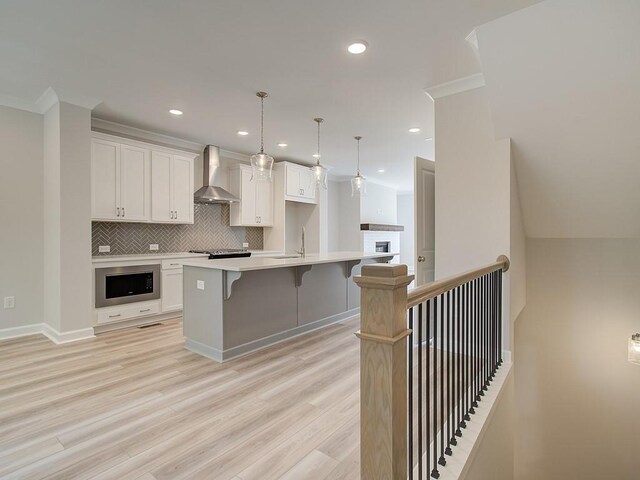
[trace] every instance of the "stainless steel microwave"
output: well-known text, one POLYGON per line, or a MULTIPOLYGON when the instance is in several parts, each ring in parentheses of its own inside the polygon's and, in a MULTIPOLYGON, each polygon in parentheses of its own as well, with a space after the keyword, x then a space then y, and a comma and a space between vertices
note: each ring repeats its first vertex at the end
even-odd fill
POLYGON ((118 267, 100 268, 95 268, 95 308, 138 302, 160 298, 160 273, 161 267, 158 263, 151 265, 142 265, 118 267))

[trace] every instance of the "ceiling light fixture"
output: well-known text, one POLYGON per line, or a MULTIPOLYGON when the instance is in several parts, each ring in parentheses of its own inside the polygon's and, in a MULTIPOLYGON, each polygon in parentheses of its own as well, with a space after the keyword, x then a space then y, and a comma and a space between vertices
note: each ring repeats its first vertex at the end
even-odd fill
POLYGON ((378 169, 377 172, 379 173, 383 173, 386 171, 383 169, 378 169))
POLYGON ((366 179, 362 176, 361 176, 359 167, 360 165, 360 140, 363 138, 360 136, 355 136, 357 143, 357 171, 356 176, 351 179, 352 193, 352 197, 365 196, 366 194, 366 179))
POLYGON ((249 132, 241 130, 240 130, 236 133, 241 136, 245 136, 249 135, 249 132))
POLYGON ((260 152, 251 156, 252 175, 251 179, 265 180, 272 181, 272 170, 274 159, 264 152, 264 100, 268 95, 266 92, 260 91, 255 94, 261 101, 261 116, 260 139, 260 152))
POLYGON ((320 164, 320 125, 324 120, 321 118, 314 118, 314 122, 318 123, 317 124, 317 153, 312 156, 317 159, 316 165, 311 168, 315 179, 315 183, 316 187, 320 187, 326 190, 327 188, 327 170, 324 166, 320 164))
POLYGON ((176 116, 179 116, 183 115, 183 111, 176 109, 170 109, 169 112, 170 113, 176 116))
POLYGON ((409 132, 412 133, 418 133, 420 132, 420 128, 416 127, 411 127, 413 128, 409 128, 409 132))
POLYGON ((431 137, 427 137, 429 138, 425 138, 425 141, 433 141, 433 138, 431 137))
POLYGON ((287 147, 289 145, 286 143, 278 143, 278 145, 276 146, 283 148, 287 147))
POLYGON ((347 49, 349 53, 356 55, 361 54, 365 52, 368 46, 367 42, 363 41, 364 40, 360 40, 358 41, 352 42, 352 43, 348 45, 347 49))

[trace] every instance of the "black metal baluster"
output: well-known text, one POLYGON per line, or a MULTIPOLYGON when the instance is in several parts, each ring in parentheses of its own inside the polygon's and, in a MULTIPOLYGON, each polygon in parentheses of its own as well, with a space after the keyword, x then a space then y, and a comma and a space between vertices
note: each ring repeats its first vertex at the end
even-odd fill
MULTIPOLYGON (((418 425, 422 425, 422 408, 423 402, 421 385, 423 377, 422 363, 423 341, 422 329, 423 317, 423 304, 419 304, 418 309, 418 340, 419 344, 418 351, 418 400, 417 399, 418 407, 417 417, 418 419, 418 425)), ((418 448, 417 452, 418 466, 418 476, 419 480, 422 480, 422 452, 423 438, 421 429, 419 427, 418 432, 418 448)))
MULTIPOLYGON (((414 306, 409 309, 409 328, 412 332, 409 334, 408 355, 408 368, 409 372, 408 377, 408 410, 409 414, 408 433, 408 463, 410 475, 410 478, 413 478, 413 458, 414 438, 413 423, 414 425, 413 404, 413 385, 414 381, 413 372, 413 359, 415 350, 414 345, 414 333, 415 329, 414 316, 414 306)), ((418 429, 418 437, 420 437, 420 432, 418 429)), ((420 373, 418 373, 418 379, 420 379, 420 373)))
POLYGON ((444 340, 445 305, 445 297, 442 295, 440 309, 440 330, 441 334, 440 349, 440 455, 438 462, 441 466, 446 466, 446 460, 444 456, 445 444, 445 431, 444 426, 445 412, 444 389, 445 384, 444 377, 445 370, 444 365, 444 351, 445 347, 444 340))
POLYGON ((456 432, 459 427, 458 419, 460 410, 458 400, 459 390, 459 360, 456 356, 460 353, 457 344, 459 341, 459 327, 456 325, 459 320, 457 313, 459 313, 459 289, 457 286, 452 293, 453 300, 452 319, 452 332, 450 358, 452 362, 452 376, 451 411, 450 421, 451 423, 451 430, 450 445, 457 446, 456 432))
POLYGON ((434 345, 433 350, 433 360, 434 358, 433 367, 433 459, 434 467, 431 473, 432 477, 437 479, 440 476, 437 468, 437 393, 437 337, 437 325, 438 299, 437 295, 434 299, 434 328, 433 341, 434 345))
MULTIPOLYGON (((447 350, 446 355, 447 360, 446 383, 447 387, 446 408, 446 445, 445 454, 449 455, 453 454, 450 447, 451 429, 451 383, 450 379, 451 369, 451 349, 450 345, 451 331, 451 298, 452 292, 450 291, 446 293, 447 303, 446 332, 446 346, 447 350)), ((445 433, 443 429, 443 435, 445 433)))
POLYGON ((463 304, 463 347, 464 353, 463 376, 463 399, 463 407, 464 415, 461 424, 461 428, 466 428, 466 422, 470 419, 468 410, 470 406, 469 399, 469 348, 469 341, 470 337, 469 332, 469 309, 470 287, 468 281, 463 288, 464 295, 463 296, 464 301, 463 304))
POLYGON ((456 351, 457 357, 457 395, 456 399, 457 403, 457 423, 455 435, 458 437, 462 437, 461 428, 463 421, 463 386, 464 384, 462 378, 463 367, 462 346, 463 331, 462 330, 462 316, 463 294, 464 286, 460 286, 458 289, 458 303, 456 307, 457 321, 457 347, 456 351))
POLYGON ((503 361, 502 354, 503 349, 502 344, 502 331, 503 327, 502 324, 503 320, 502 301, 503 283, 502 280, 502 270, 499 270, 499 297, 498 301, 499 317, 499 365, 502 365, 503 361))
POLYGON ((429 299, 426 304, 426 340, 427 344, 426 357, 426 369, 424 385, 425 393, 426 415, 426 429, 425 427, 426 435, 426 475, 429 476, 430 468, 430 445, 431 441, 430 422, 430 395, 429 391, 430 367, 430 358, 432 349, 430 346, 430 332, 431 310, 431 302, 429 299))
POLYGON ((473 317, 473 350, 474 348, 473 357, 474 370, 473 377, 473 397, 474 399, 472 405, 474 408, 471 413, 475 414, 475 409, 478 405, 478 387, 479 365, 478 354, 479 350, 478 345, 479 338, 478 331, 478 317, 479 297, 478 280, 474 279, 473 317))
POLYGON ((481 349, 482 353, 481 357, 482 361, 482 383, 481 396, 484 396, 484 393, 487 389, 488 372, 487 369, 487 354, 486 350, 487 342, 486 338, 487 326, 487 292, 486 275, 481 278, 483 292, 482 297, 482 319, 481 317, 482 332, 481 349))

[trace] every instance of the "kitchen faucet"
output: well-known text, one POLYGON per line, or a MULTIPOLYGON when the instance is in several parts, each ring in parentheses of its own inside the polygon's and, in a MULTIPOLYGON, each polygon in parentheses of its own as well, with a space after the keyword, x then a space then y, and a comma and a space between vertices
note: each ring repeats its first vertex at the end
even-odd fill
POLYGON ((297 253, 301 256, 299 257, 304 258, 306 257, 305 242, 305 227, 302 227, 302 243, 301 248, 297 253))

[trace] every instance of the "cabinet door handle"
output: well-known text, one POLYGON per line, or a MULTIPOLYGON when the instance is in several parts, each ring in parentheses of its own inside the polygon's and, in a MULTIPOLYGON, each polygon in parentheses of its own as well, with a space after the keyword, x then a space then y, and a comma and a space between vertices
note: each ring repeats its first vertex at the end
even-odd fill
POLYGON ((116 318, 121 316, 121 314, 117 314, 113 315, 109 315, 109 318, 116 318))
POLYGON ((173 218, 178 219, 178 212, 176 211, 174 211, 175 215, 175 217, 173 218))
POLYGON ((117 207, 117 217, 120 217, 120 207, 117 207))
POLYGON ((147 309, 143 309, 139 310, 139 313, 143 313, 148 312, 152 309, 148 308, 147 309))
POLYGON ((301 189, 301 192, 303 196, 304 194, 304 189, 301 189))
POLYGON ((171 263, 170 266, 178 266, 181 264, 177 263, 171 263))
POLYGON ((126 208, 122 207, 122 216, 124 219, 125 215, 125 209, 126 208))

